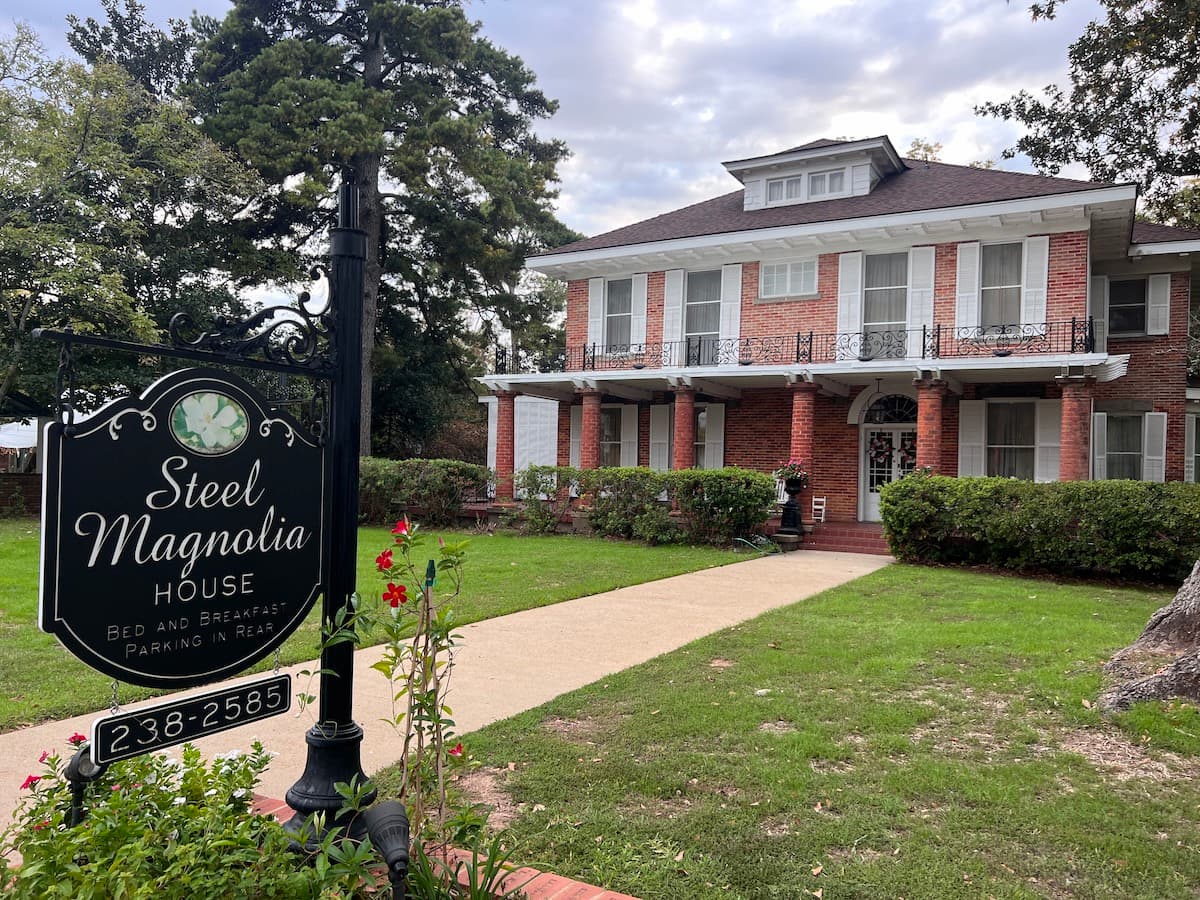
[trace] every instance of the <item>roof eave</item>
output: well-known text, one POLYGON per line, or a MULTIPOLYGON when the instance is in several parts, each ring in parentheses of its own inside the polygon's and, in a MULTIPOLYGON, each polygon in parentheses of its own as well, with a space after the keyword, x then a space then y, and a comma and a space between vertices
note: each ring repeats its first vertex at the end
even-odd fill
POLYGON ((1200 240, 1179 240, 1150 243, 1131 243, 1128 253, 1130 257, 1136 258, 1159 255, 1187 254, 1200 252, 1200 240))
POLYGON ((927 223, 961 218, 987 216, 1038 209, 1045 210, 1075 206, 1136 201, 1137 185, 1115 185, 1069 192, 971 204, 821 221, 810 223, 724 232, 672 239, 616 245, 612 247, 540 255, 527 258, 525 264, 530 270, 543 272, 563 267, 583 265, 645 254, 709 248, 723 245, 853 230, 910 224, 927 223))

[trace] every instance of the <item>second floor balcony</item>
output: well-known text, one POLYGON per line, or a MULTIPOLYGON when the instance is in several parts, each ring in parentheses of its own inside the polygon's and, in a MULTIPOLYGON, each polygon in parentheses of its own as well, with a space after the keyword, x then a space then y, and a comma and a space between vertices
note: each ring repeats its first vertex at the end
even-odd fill
MULTIPOLYGON (((937 325, 914 329, 873 329, 844 333, 819 333, 805 331, 774 335, 734 338, 698 336, 670 342, 607 345, 596 343, 568 346, 560 371, 628 370, 736 366, 843 363, 849 365, 880 360, 932 360, 954 358, 1028 356, 1048 354, 1089 354, 1096 351, 1095 329, 1091 316, 1053 322, 969 327, 937 325)), ((499 347, 496 354, 495 374, 516 374, 530 369, 520 355, 499 347)))

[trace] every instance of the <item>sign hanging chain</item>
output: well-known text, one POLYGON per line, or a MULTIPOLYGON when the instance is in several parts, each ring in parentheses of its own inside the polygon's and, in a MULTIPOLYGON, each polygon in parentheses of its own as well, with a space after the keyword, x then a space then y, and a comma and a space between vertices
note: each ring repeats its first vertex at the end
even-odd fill
POLYGON ((272 674, 276 675, 280 672, 281 666, 281 651, 279 647, 276 647, 273 657, 273 669, 272 674))
POLYGON ((121 708, 118 699, 118 680, 114 678, 111 683, 111 688, 110 709, 111 713, 115 715, 121 713, 121 708))

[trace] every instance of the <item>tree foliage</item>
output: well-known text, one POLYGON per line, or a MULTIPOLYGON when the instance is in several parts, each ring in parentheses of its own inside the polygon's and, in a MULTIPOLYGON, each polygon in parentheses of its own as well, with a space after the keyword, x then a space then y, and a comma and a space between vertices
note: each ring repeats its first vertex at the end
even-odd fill
MULTIPOLYGON (((30 29, 19 25, 11 37, 0 42, 0 303, 3 313, 0 359, 0 400, 18 381, 33 394, 47 396, 53 373, 53 353, 28 339, 31 328, 66 328, 153 341, 173 308, 218 311, 232 299, 211 269, 222 239, 216 225, 234 213, 253 184, 252 174, 200 133, 183 107, 159 101, 120 67, 106 62, 90 67, 48 59, 30 29)), ((124 360, 91 371, 86 387, 98 401, 117 382, 136 381, 137 360, 124 360)))
MULTIPOLYGON (((1069 86, 1048 85, 1039 97, 1025 90, 1002 102, 981 104, 976 112, 1020 123, 1028 130, 1004 156, 1025 153, 1042 172, 1054 174, 1070 163, 1084 163, 1093 178, 1104 181, 1135 181, 1141 185, 1149 213, 1158 220, 1200 227, 1194 191, 1184 180, 1200 174, 1200 53, 1200 5, 1162 0, 1102 0, 1103 14, 1069 47, 1069 86)), ((1053 18, 1060 0, 1033 5, 1033 18, 1053 18)))
MULTIPOLYGON (((567 152, 561 143, 539 139, 531 124, 553 113, 556 105, 535 87, 533 75, 522 62, 485 40, 455 0, 404 2, 301 0, 287 3, 238 0, 222 23, 198 23, 203 32, 187 94, 194 100, 208 134, 254 165, 271 186, 263 195, 262 215, 302 250, 324 220, 319 212, 337 175, 347 174, 359 184, 363 227, 368 236, 363 354, 368 361, 376 346, 411 334, 427 345, 443 343, 462 383, 470 358, 471 320, 484 311, 495 315, 508 327, 521 327, 529 317, 521 295, 512 289, 525 257, 535 249, 569 237, 550 211, 557 164, 567 152), (415 328, 389 328, 381 309, 409 317, 415 328)), ((372 380, 369 365, 363 376, 363 453, 370 448, 372 380)))

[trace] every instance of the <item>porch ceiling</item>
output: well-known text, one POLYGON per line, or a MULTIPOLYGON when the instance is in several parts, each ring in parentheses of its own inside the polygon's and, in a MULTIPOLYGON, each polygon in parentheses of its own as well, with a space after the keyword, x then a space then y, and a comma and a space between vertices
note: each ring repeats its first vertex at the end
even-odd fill
POLYGON ((814 382, 830 394, 847 394, 851 387, 871 385, 878 379, 936 377, 955 383, 1007 383, 1049 381, 1060 375, 1091 375, 1101 382, 1113 381, 1127 373, 1128 355, 1088 354, 1047 354, 1036 358, 1000 357, 929 360, 879 360, 852 364, 731 366, 708 366, 687 368, 492 375, 477 379, 490 390, 509 390, 532 396, 570 402, 578 390, 591 389, 632 400, 649 400, 652 393, 688 386, 708 395, 736 397, 745 389, 780 387, 799 382, 814 382))

